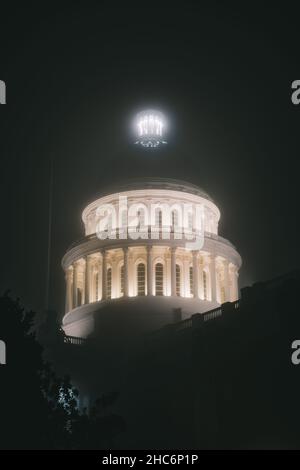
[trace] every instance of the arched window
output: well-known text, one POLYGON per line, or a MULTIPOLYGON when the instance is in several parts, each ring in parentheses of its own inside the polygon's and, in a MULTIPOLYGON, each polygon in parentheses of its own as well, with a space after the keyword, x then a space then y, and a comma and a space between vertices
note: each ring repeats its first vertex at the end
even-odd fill
POLYGON ((112 287, 112 270, 113 269, 109 268, 107 270, 107 287, 106 285, 107 290, 106 295, 107 299, 111 299, 112 287))
POLYGON ((137 216, 138 221, 137 224, 137 228, 138 230, 143 229, 141 230, 145 229, 145 210, 142 208, 138 211, 137 216))
POLYGON ((173 232, 176 232, 178 229, 178 214, 177 210, 173 210, 172 213, 172 219, 171 224, 172 222, 172 228, 173 232))
POLYGON ((96 272, 95 277, 95 300, 96 302, 99 298, 99 274, 100 273, 96 272))
POLYGON ((155 213, 155 226, 156 228, 161 229, 162 227, 162 211, 159 209, 157 209, 155 213))
POLYGON ((163 295, 163 264, 161 263, 157 263, 155 266, 155 294, 158 295, 156 296, 163 295))
POLYGON ((140 296, 144 296, 145 294, 145 264, 143 263, 139 263, 137 267, 137 295, 140 296))
POLYGON ((123 295, 124 295, 124 264, 123 264, 120 269, 120 294, 123 295))
POLYGON ((204 300, 207 300, 207 275, 206 271, 203 271, 203 292, 204 300))
POLYGON ((190 265, 189 272, 190 294, 192 295, 194 294, 193 277, 193 267, 191 266, 190 265))
POLYGON ((181 270, 179 265, 177 263, 176 265, 176 295, 179 296, 180 296, 181 290, 181 270))

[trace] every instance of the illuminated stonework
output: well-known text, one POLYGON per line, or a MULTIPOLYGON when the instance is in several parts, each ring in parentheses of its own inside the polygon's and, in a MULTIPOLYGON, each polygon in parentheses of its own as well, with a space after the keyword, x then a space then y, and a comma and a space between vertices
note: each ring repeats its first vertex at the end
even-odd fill
POLYGON ((62 263, 66 277, 66 306, 63 321, 63 330, 70 336, 86 337, 93 333, 96 315, 100 315, 104 308, 115 303, 122 311, 122 305, 129 304, 133 310, 144 311, 162 312, 160 316, 153 313, 156 322, 151 322, 151 312, 148 317, 151 329, 172 322, 172 318, 187 318, 194 313, 203 313, 227 301, 234 301, 238 299, 238 272, 241 265, 241 257, 231 243, 218 235, 219 210, 209 196, 199 188, 191 184, 179 181, 158 178, 142 180, 117 188, 88 205, 83 212, 82 217, 85 229, 85 237, 72 245, 64 256, 62 263), (187 250, 185 239, 176 239, 174 228, 175 216, 171 221, 169 239, 163 238, 163 230, 159 230, 158 239, 121 239, 117 227, 115 239, 100 240, 96 235, 98 219, 97 208, 103 204, 117 204, 120 194, 127 197, 128 204, 141 203, 148 205, 155 203, 180 204, 187 203, 204 205, 204 244, 200 250, 187 250))

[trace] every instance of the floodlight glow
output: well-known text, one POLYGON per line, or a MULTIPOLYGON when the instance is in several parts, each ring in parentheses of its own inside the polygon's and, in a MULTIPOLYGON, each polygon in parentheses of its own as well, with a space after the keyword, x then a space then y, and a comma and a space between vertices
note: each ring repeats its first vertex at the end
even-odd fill
POLYGON ((166 122, 164 117, 162 113, 158 111, 152 110, 147 110, 139 113, 136 118, 136 132, 138 139, 135 143, 141 145, 144 147, 148 147, 153 148, 157 147, 161 144, 166 144, 167 142, 163 140, 163 138, 166 128, 166 122))

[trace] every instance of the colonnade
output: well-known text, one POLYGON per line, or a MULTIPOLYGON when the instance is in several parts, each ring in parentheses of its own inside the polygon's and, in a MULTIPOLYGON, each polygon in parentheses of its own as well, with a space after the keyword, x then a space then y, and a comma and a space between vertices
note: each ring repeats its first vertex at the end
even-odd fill
POLYGON ((235 301, 238 297, 237 267, 226 259, 212 254, 196 251, 192 252, 174 247, 167 247, 163 248, 148 245, 142 248, 144 251, 142 257, 135 247, 124 247, 117 250, 105 249, 82 257, 71 264, 66 271, 66 304, 65 308, 67 312, 79 306, 100 300, 104 301, 112 298, 133 296, 137 295, 137 262, 144 265, 144 290, 141 295, 158 295, 158 272, 156 266, 161 263, 163 276, 163 295, 187 297, 192 297, 214 302, 222 303, 226 301, 235 301), (158 254, 157 249, 164 250, 158 254), (117 258, 114 257, 117 251, 117 258))

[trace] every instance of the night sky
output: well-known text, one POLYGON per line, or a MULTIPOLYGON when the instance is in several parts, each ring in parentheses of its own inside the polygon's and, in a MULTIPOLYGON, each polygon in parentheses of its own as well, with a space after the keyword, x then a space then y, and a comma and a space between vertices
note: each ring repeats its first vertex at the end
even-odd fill
POLYGON ((64 304, 64 277, 60 261, 68 246, 83 235, 81 212, 107 185, 131 177, 154 176, 184 179, 200 186, 210 194, 221 210, 220 234, 235 244, 243 259, 240 277, 242 286, 277 276, 300 266, 299 231, 299 141, 300 107, 291 103, 291 82, 300 78, 299 14, 293 5, 261 7, 252 2, 250 7, 209 2, 202 6, 190 3, 146 2, 133 3, 97 2, 54 4, 48 10, 45 3, 25 3, 19 7, 1 6, 0 31, 0 77, 7 85, 7 105, 0 107, 1 207, 1 291, 9 287, 27 308, 44 309, 47 249, 49 175, 50 159, 54 158, 54 187, 51 267, 50 307, 62 312, 64 304), (130 123, 134 114, 146 107, 156 107, 167 115, 170 123, 168 145, 157 151, 146 151, 133 145, 130 123))

